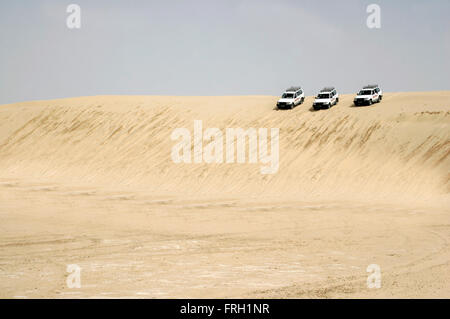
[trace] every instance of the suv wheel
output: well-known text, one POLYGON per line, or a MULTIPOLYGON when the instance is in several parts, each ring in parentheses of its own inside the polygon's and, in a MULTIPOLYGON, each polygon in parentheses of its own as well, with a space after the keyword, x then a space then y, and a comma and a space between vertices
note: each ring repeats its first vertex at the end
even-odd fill
POLYGON ((368 103, 369 106, 372 105, 373 102, 371 98, 368 103))

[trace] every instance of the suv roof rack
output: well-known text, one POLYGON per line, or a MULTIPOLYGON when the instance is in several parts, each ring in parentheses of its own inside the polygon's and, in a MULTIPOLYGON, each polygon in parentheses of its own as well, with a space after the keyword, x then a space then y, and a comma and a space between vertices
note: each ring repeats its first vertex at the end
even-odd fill
POLYGON ((364 85, 363 89, 372 89, 378 87, 378 85, 376 84, 370 84, 365 86, 364 85))
POLYGON ((286 88, 285 92, 295 92, 301 89, 301 87, 291 87, 287 89, 286 88))
POLYGON ((327 87, 323 88, 320 92, 329 92, 334 90, 336 88, 334 87, 327 87))

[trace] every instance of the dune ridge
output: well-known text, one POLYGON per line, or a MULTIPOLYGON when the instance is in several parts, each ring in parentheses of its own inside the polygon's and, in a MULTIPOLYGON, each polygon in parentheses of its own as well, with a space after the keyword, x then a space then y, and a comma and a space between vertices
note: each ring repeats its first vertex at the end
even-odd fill
POLYGON ((352 107, 352 95, 343 95, 339 104, 331 109, 314 112, 310 109, 312 97, 308 97, 304 103, 291 111, 274 110, 276 96, 214 97, 112 96, 87 97, 11 104, 0 107, 0 164, 2 168, 0 178, 22 178, 71 183, 100 184, 139 188, 166 193, 205 195, 244 195, 260 197, 331 198, 349 199, 426 200, 441 198, 447 201, 450 190, 450 92, 386 93, 382 103, 367 107, 352 107), (202 120, 204 127, 216 127, 222 130, 229 127, 254 128, 280 128, 280 167, 275 175, 261 175, 258 164, 174 164, 169 156, 174 143, 169 137, 174 128, 183 127, 193 131, 193 120, 202 120))

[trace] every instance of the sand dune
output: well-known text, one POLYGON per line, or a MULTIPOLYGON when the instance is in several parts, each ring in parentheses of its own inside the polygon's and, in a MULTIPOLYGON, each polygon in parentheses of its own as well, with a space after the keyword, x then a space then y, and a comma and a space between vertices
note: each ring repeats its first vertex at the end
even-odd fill
POLYGON ((294 110, 274 111, 276 96, 215 97, 103 96, 20 103, 0 106, 0 155, 1 233, 0 296, 51 297, 162 297, 261 296, 284 297, 374 296, 450 297, 449 277, 450 195, 450 91, 440 92, 386 93, 382 102, 369 107, 352 107, 353 95, 343 95, 339 104, 329 110, 311 111, 312 96, 294 110), (272 175, 260 175, 259 164, 174 164, 169 155, 175 142, 169 139, 173 129, 183 127, 193 131, 194 120, 202 120, 204 127, 275 128, 280 128, 279 171, 272 175), (374 259, 387 269, 387 288, 375 291, 365 289, 365 269, 374 259), (82 264, 87 287, 73 291, 64 286, 65 265, 72 262, 82 264), (36 277, 45 278, 38 286, 36 277))
POLYGON ((2 128, 0 137, 2 177, 22 177, 82 183, 93 182, 140 186, 150 190, 199 194, 235 194, 289 196, 299 198, 347 196, 382 197, 427 199, 431 196, 449 194, 450 112, 450 92, 408 93, 386 94, 383 103, 368 107, 350 108, 352 96, 343 96, 340 104, 329 111, 310 112, 311 98, 293 111, 273 111, 275 97, 94 97, 16 104, 2 107, 0 117, 2 128), (275 175, 261 175, 256 164, 231 165, 227 164, 174 164, 170 158, 170 150, 175 143, 169 138, 173 128, 184 127, 193 130, 193 122, 197 119, 203 120, 204 127, 280 128, 280 169, 275 175))

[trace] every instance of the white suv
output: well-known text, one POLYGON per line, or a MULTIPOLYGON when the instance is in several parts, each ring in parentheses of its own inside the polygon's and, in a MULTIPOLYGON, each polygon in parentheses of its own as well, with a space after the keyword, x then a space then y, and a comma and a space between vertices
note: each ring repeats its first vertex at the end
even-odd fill
POLYGON ((336 105, 339 101, 339 95, 334 87, 327 87, 323 89, 322 89, 316 97, 313 104, 313 109, 318 110, 324 108, 330 109, 333 105, 336 105))
POLYGON ((304 90, 300 87, 291 87, 284 92, 282 96, 277 102, 277 107, 278 109, 287 108, 292 109, 296 106, 303 103, 305 98, 304 90))
POLYGON ((367 85, 360 91, 354 99, 354 102, 355 106, 363 105, 365 104, 370 105, 374 103, 379 103, 382 99, 383 94, 381 90, 378 85, 367 85))

